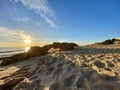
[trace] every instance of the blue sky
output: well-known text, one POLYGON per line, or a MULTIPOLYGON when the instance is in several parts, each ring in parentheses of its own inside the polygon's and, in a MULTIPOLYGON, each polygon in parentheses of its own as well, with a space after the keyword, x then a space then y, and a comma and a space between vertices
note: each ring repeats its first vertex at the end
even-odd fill
POLYGON ((31 45, 42 45, 53 42, 57 41, 64 42, 62 41, 72 42, 76 42, 80 44, 80 45, 92 43, 100 41, 103 41, 107 39, 116 38, 120 37, 120 1, 118 0, 0 0, 0 46, 7 46, 8 44, 11 46, 25 46, 24 40, 26 39, 30 39, 31 41, 31 45))

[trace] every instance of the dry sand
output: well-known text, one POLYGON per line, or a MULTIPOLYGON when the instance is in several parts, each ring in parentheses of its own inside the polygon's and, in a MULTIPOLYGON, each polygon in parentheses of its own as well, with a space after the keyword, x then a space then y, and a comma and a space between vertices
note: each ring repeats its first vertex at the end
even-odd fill
POLYGON ((38 57, 31 58, 20 62, 21 61, 5 66, 0 66, 0 90, 120 90, 120 53, 119 46, 115 47, 116 46, 111 46, 107 48, 107 46, 99 46, 93 47, 87 46, 85 47, 81 47, 72 51, 50 54, 38 57))

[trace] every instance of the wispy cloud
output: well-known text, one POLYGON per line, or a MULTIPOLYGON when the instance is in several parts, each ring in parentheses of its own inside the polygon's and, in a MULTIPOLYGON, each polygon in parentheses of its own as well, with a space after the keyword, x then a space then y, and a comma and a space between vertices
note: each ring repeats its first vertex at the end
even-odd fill
POLYGON ((31 39, 31 36, 27 34, 22 30, 14 29, 16 30, 7 29, 9 28, 0 27, 0 37, 3 37, 5 39, 16 41, 18 42, 27 38, 27 39, 31 39))
POLYGON ((15 21, 22 22, 30 24, 34 24, 38 26, 41 26, 41 23, 36 21, 36 20, 29 19, 28 17, 21 17, 19 18, 14 18, 15 21))
POLYGON ((21 18, 14 18, 14 20, 21 22, 29 23, 27 22, 29 22, 29 18, 27 17, 23 17, 21 18))
POLYGON ((54 28, 58 27, 57 26, 55 22, 55 13, 52 9, 48 1, 49 0, 13 0, 16 2, 20 2, 29 9, 34 11, 36 13, 40 15, 46 22, 50 27, 54 28))

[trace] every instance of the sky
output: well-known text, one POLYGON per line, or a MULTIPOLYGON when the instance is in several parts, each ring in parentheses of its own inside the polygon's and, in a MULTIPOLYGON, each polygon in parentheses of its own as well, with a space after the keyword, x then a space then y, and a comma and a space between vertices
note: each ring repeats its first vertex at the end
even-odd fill
POLYGON ((83 45, 101 41, 108 39, 116 38, 120 37, 120 0, 0 0, 0 47, 20 47, 29 46, 40 45, 40 46, 54 42, 74 42, 80 44, 78 45, 83 45))

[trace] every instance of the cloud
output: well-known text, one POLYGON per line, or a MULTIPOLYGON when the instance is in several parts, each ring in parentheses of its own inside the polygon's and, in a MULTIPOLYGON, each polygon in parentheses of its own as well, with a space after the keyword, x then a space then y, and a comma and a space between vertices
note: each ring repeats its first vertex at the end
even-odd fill
POLYGON ((0 27, 0 38, 4 37, 2 38, 6 39, 19 42, 19 41, 27 39, 31 39, 31 36, 25 33, 23 30, 17 29, 14 30, 2 27, 0 27))
POLYGON ((52 9, 48 1, 46 0, 13 0, 17 3, 18 2, 20 2, 30 10, 32 10, 36 13, 40 15, 50 27, 55 28, 57 27, 56 23, 54 22, 55 20, 55 13, 52 9))
POLYGON ((27 23, 32 24, 33 23, 38 26, 41 26, 41 23, 34 20, 32 20, 27 17, 23 17, 19 18, 14 18, 15 21, 27 23))
POLYGON ((27 23, 29 22, 29 18, 27 17, 23 17, 21 18, 14 18, 14 20, 27 23))

